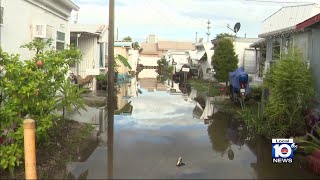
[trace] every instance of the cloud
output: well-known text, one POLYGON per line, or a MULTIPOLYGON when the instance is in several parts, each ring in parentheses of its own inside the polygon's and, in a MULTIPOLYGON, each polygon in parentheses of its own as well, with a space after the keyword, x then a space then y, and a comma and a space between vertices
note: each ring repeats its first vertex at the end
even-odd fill
MULTIPOLYGON (((207 25, 206 23, 209 18, 212 23, 211 36, 212 39, 218 33, 227 32, 232 33, 226 27, 227 23, 231 26, 237 22, 242 22, 242 27, 238 35, 242 36, 246 33, 250 37, 257 37, 261 26, 261 22, 270 15, 278 10, 283 6, 288 5, 295 5, 291 3, 268 3, 240 0, 173 0, 137 0, 133 1, 117 0, 115 10, 115 24, 119 31, 119 38, 130 35, 135 40, 142 41, 149 34, 156 34, 163 39, 175 39, 193 41, 195 37, 195 33, 198 32, 198 37, 206 37, 207 25)), ((99 23, 108 24, 108 0, 78 0, 74 2, 80 6, 79 17, 79 23, 86 23, 95 24, 99 23)), ((301 0, 290 0, 293 2, 301 3, 301 0)), ((317 2, 317 0, 308 0, 308 2, 317 2)), ((282 0, 273 0, 280 2, 282 0)))

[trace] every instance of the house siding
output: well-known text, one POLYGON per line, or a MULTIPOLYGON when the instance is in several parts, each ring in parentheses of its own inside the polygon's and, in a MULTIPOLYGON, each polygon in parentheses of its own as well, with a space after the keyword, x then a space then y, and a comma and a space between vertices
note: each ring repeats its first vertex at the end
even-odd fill
POLYGON ((309 52, 310 48, 308 47, 310 46, 309 41, 309 32, 304 32, 302 33, 298 33, 294 34, 294 46, 298 48, 301 52, 303 56, 306 61, 310 61, 310 57, 311 59, 309 52))
MULTIPOLYGON (((53 47, 57 43, 55 42, 57 31, 65 33, 65 46, 70 43, 69 24, 71 9, 68 13, 68 10, 62 7, 59 7, 63 13, 59 13, 53 10, 41 8, 38 6, 44 6, 40 3, 32 0, 25 1, 27 0, 2 0, 1 4, 4 8, 4 23, 0 27, 0 32, 1 46, 3 50, 9 53, 19 53, 22 60, 30 59, 34 56, 34 52, 30 52, 29 50, 20 48, 20 46, 27 43, 32 41, 34 37, 33 33, 34 25, 39 24, 45 24, 49 25, 53 27, 53 40, 54 38, 53 47), (17 17, 17 12, 20 14, 17 17)), ((51 0, 45 3, 57 4, 56 1, 51 0)))
POLYGON ((312 42, 312 48, 309 49, 312 49, 312 61, 310 62, 310 66, 314 79, 314 83, 317 91, 318 98, 320 95, 320 80, 319 76, 320 72, 320 30, 318 29, 313 29, 312 32, 312 39, 311 44, 312 42))
MULTIPOLYGON (((99 66, 99 59, 98 46, 97 39, 96 37, 88 36, 80 36, 78 40, 79 40, 78 44, 80 49, 82 53, 82 59, 79 64, 79 75, 83 78, 84 78, 88 75, 87 74, 86 70, 89 69, 98 68, 99 66)), ((71 71, 75 74, 77 73, 77 66, 70 68, 71 71)), ((96 81, 94 78, 93 83, 92 91, 96 89, 96 81)))

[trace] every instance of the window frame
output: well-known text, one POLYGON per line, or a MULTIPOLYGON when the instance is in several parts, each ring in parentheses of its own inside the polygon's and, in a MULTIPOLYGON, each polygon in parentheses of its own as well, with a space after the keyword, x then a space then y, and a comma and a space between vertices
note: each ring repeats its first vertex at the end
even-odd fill
POLYGON ((56 34, 56 51, 60 51, 65 49, 65 45, 66 33, 65 32, 57 31, 56 34), (58 36, 59 33, 63 34, 64 38, 64 40, 60 39, 58 39, 59 35, 58 36), (61 49, 59 48, 58 50, 58 43, 59 43, 63 44, 63 48, 61 49))

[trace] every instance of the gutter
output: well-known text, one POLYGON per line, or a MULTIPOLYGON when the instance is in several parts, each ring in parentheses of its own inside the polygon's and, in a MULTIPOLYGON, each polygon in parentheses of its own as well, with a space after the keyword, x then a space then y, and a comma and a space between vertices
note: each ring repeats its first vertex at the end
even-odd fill
POLYGON ((74 3, 70 0, 62 0, 61 2, 69 7, 73 10, 78 11, 80 10, 80 7, 74 3))
POLYGON ((258 35, 259 38, 269 38, 277 36, 281 36, 283 34, 298 32, 298 29, 297 31, 296 26, 292 26, 290 27, 274 31, 261 34, 258 35))

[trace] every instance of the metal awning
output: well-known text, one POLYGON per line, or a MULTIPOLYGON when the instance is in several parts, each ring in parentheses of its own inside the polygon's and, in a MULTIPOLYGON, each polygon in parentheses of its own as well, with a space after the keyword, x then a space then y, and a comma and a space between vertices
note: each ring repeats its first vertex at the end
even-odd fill
POLYGON ((197 51, 197 52, 194 57, 191 58, 198 61, 204 56, 205 52, 206 53, 204 49, 203 50, 197 51))
POLYGON ((264 38, 263 38, 259 39, 259 40, 255 42, 250 45, 250 48, 255 48, 260 47, 260 46, 265 44, 266 43, 266 39, 264 38))

